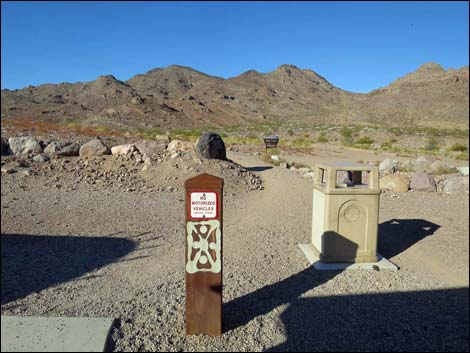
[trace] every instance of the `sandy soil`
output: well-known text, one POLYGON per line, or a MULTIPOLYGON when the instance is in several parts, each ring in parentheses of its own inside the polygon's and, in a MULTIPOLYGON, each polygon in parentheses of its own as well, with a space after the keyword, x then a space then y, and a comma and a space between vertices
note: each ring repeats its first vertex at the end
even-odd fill
POLYGON ((2 176, 1 222, 2 230, 2 314, 22 315, 114 317, 118 319, 109 347, 116 351, 375 351, 405 350, 414 351, 468 351, 469 309, 468 275, 469 245, 469 195, 416 194, 381 194, 380 213, 379 252, 401 267, 397 272, 316 271, 310 267, 296 245, 310 239, 312 204, 312 182, 293 171, 267 165, 249 153, 230 153, 228 157, 263 177, 263 190, 227 194, 224 200, 224 334, 220 337, 184 336, 184 190, 179 188, 171 192, 154 188, 144 193, 130 192, 125 188, 108 189, 83 183, 69 187, 57 187, 41 174, 26 176, 20 173, 2 176))

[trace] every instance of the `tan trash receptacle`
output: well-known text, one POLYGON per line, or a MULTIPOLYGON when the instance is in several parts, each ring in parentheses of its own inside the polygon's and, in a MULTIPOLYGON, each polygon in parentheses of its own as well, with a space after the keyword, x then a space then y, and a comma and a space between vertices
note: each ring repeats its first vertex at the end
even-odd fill
POLYGON ((312 240, 314 251, 318 253, 320 260, 324 262, 377 262, 377 247, 379 200, 380 191, 378 177, 378 167, 354 163, 338 163, 334 164, 320 164, 316 166, 313 199, 312 240), (349 172, 349 182, 338 181, 338 175, 340 171, 349 172), (368 184, 362 183, 368 178, 368 184))

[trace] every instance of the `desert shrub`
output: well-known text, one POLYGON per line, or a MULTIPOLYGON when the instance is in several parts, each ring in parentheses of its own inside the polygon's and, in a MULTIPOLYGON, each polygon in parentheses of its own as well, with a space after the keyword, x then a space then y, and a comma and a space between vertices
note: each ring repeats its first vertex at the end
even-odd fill
POLYGON ((444 166, 439 166, 439 167, 433 170, 433 173, 437 175, 450 174, 456 173, 458 172, 457 168, 451 166, 447 166, 443 165, 444 166))
POLYGON ((374 141, 374 140, 367 136, 364 136, 355 141, 356 144, 365 145, 371 145, 374 141))
POLYGON ((325 132, 322 132, 319 137, 318 136, 317 142, 321 143, 325 143, 329 141, 328 137, 327 137, 325 132))
POLYGON ((463 152, 468 151, 468 147, 466 145, 458 143, 457 143, 453 145, 452 145, 449 150, 455 152, 463 152))
POLYGON ((349 128, 345 126, 343 126, 340 132, 343 138, 348 139, 352 139, 352 133, 353 133, 352 129, 349 128))
POLYGON ((289 136, 293 136, 294 134, 294 133, 290 128, 289 130, 288 128, 287 133, 289 136))
POLYGON ((430 151, 439 149, 438 142, 435 138, 429 138, 426 143, 424 147, 424 148, 426 151, 430 151))
POLYGON ((156 135, 160 135, 163 134, 163 130, 159 128, 137 128, 135 132, 134 131, 134 135, 144 139, 151 139, 155 138, 156 135))
POLYGON ((299 137, 290 141, 289 145, 293 147, 307 147, 305 148, 311 147, 312 143, 312 141, 308 138, 303 137, 299 137))
POLYGON ((458 160, 464 160, 468 161, 469 159, 469 153, 467 150, 466 152, 462 152, 454 156, 455 159, 458 160))

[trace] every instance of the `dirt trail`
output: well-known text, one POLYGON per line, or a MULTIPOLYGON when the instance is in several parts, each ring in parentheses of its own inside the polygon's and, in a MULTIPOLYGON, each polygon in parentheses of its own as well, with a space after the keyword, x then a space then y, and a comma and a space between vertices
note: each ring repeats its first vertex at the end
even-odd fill
MULTIPOLYGON (((310 229, 305 226, 310 224, 311 220, 312 200, 312 182, 308 179, 303 180, 289 170, 274 167, 251 155, 239 153, 233 153, 230 157, 236 162, 248 168, 252 168, 261 172, 264 182, 264 189, 261 193, 251 194, 246 198, 244 207, 237 209, 238 213, 234 214, 236 219, 245 219, 245 225, 260 226, 277 226, 282 225, 294 229, 303 223, 303 236, 301 241, 306 242, 310 240, 310 229)), ((468 273, 454 271, 454 262, 444 262, 437 254, 427 251, 425 244, 416 243, 402 254, 398 254, 404 267, 412 268, 417 271, 423 269, 429 273, 445 286, 450 287, 469 286, 468 273)), ((388 204, 388 200, 382 196, 382 203, 388 204)), ((406 229, 406 233, 414 231, 406 229)), ((414 234, 407 234, 411 238, 414 234)))
POLYGON ((244 201, 245 204, 243 208, 238 209, 239 213, 236 218, 241 217, 246 220, 262 226, 264 225, 269 226, 277 224, 281 224, 285 225, 298 223, 299 218, 309 218, 311 215, 311 206, 312 202, 311 198, 312 186, 310 179, 303 179, 296 175, 291 171, 285 169, 274 167, 253 156, 240 153, 233 153, 229 157, 250 170, 259 172, 263 178, 264 186, 264 190, 260 192, 248 194, 244 201))
MULTIPOLYGON (((119 322, 112 334, 113 351, 341 351, 468 350, 468 260, 468 195, 444 195, 436 193, 381 194, 380 225, 388 231, 387 237, 379 236, 379 241, 388 252, 385 256, 401 267, 399 271, 341 271, 313 271, 296 244, 310 240, 312 211, 312 181, 297 172, 268 165, 251 154, 238 152, 228 154, 229 158, 259 174, 264 179, 264 190, 238 192, 233 177, 225 178, 224 214, 223 305, 225 333, 220 337, 184 336, 184 190, 140 192, 79 183, 72 188, 65 187, 64 173, 57 175, 64 187, 57 188, 49 176, 12 174, 2 176, 2 315, 115 317, 119 322), (318 322, 322 322, 322 330, 317 330, 318 322)), ((246 190, 246 179, 239 179, 240 190, 246 190)))

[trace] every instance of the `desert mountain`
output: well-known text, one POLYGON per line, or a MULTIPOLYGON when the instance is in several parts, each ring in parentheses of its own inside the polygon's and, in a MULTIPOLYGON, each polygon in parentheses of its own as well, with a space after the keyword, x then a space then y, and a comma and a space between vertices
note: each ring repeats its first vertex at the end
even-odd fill
POLYGON ((243 125, 274 120, 297 121, 311 124, 365 122, 389 125, 419 125, 468 128, 469 80, 469 67, 445 70, 438 64, 428 63, 383 88, 364 94, 348 92, 336 87, 314 71, 284 64, 270 73, 261 73, 251 70, 233 78, 225 79, 205 74, 187 67, 174 65, 166 68, 153 69, 144 74, 139 74, 126 81, 121 81, 110 75, 98 77, 95 81, 74 83, 48 84, 16 90, 1 90, 2 120, 15 118, 40 119, 57 122, 74 121, 122 126, 149 126, 165 128, 191 128, 205 126, 243 125))

